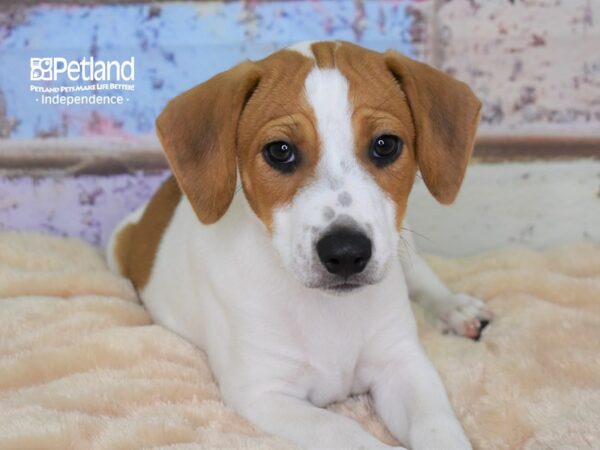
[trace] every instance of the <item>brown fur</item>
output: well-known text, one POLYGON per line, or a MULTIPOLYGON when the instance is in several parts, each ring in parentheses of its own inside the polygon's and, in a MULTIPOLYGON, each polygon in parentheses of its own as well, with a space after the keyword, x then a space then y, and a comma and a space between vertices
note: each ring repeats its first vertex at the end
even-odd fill
POLYGON ((330 69, 335 67, 335 54, 337 49, 341 44, 337 42, 326 41, 322 42, 316 42, 311 45, 311 50, 314 56, 316 64, 319 68, 326 69, 330 69))
POLYGON ((452 203, 457 195, 463 180, 467 165, 473 150, 475 135, 479 118, 480 102, 467 85, 427 65, 410 59, 394 51, 387 51, 383 58, 388 68, 398 80, 409 101, 416 133, 415 145, 417 161, 427 187, 440 203, 452 203))
POLYGON ((177 180, 201 222, 208 224, 215 222, 224 214, 233 198, 236 181, 236 161, 239 166, 245 192, 251 206, 268 228, 273 208, 290 200, 297 190, 310 176, 318 159, 318 143, 313 124, 315 119, 301 92, 304 80, 312 65, 312 61, 296 52, 282 50, 260 61, 243 63, 180 95, 170 102, 157 120, 157 131, 177 180), (265 144, 277 140, 289 140, 302 147, 304 154, 303 163, 294 174, 283 175, 270 168, 262 158, 262 150, 265 144))
POLYGON ((254 63, 247 61, 183 93, 171 101, 159 116, 156 123, 157 132, 174 174, 181 188, 186 195, 200 220, 208 224, 216 222, 226 211, 234 195, 236 183, 236 132, 242 108, 260 79, 260 72, 254 63))
POLYGON ((151 199, 139 221, 125 226, 116 237, 115 248, 115 256, 121 273, 131 280, 137 290, 141 290, 146 284, 149 278, 158 248, 164 232, 168 225, 181 198, 181 192, 174 177, 169 177, 151 199))
POLYGON ((315 63, 296 51, 283 50, 257 63, 261 68, 264 75, 255 94, 248 103, 241 117, 238 132, 239 158, 240 171, 246 196, 254 211, 267 227, 271 227, 272 213, 275 208, 291 201, 298 189, 310 181, 319 159, 319 143, 316 125, 316 118, 303 93, 304 80, 315 63), (269 166, 261 154, 266 143, 284 140, 294 143, 302 152, 300 165, 294 172, 286 174, 280 173, 269 166))

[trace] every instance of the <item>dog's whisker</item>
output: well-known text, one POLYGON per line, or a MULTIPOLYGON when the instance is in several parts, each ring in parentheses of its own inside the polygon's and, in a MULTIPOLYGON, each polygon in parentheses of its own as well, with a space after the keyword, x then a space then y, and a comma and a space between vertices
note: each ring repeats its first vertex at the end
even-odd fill
POLYGON ((400 258, 405 258, 405 260, 409 267, 412 268, 413 266, 413 251, 411 247, 405 238, 401 235, 399 237, 399 243, 401 243, 404 248, 404 251, 400 252, 399 255, 400 258))
POLYGON ((402 230, 412 233, 430 242, 433 242, 433 240, 427 236, 414 230, 409 229, 404 227, 401 227, 402 230))

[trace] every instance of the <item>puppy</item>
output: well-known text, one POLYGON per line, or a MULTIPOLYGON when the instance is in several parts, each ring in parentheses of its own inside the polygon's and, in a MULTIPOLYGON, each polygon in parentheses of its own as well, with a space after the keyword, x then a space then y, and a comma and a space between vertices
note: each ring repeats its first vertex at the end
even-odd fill
POLYGON ((154 320, 205 350, 225 402, 261 429, 310 449, 388 448, 352 420, 322 408, 353 394, 370 393, 377 412, 396 439, 414 449, 470 449, 470 444, 452 410, 440 378, 420 346, 408 296, 424 304, 446 329, 474 337, 491 314, 477 298, 451 294, 421 259, 399 255, 401 236, 408 197, 418 168, 430 192, 442 203, 451 203, 458 193, 471 152, 481 104, 465 84, 396 52, 377 53, 346 42, 301 43, 256 62, 246 61, 175 97, 157 119, 157 131, 174 175, 166 181, 153 198, 118 227, 110 242, 109 259, 113 269, 130 278, 154 320))

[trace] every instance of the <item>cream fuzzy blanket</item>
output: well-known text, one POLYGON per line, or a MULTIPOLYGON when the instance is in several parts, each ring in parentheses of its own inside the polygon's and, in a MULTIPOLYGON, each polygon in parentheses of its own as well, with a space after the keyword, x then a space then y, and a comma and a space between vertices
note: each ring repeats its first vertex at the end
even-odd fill
MULTIPOLYGON (((108 272, 100 251, 77 240, 7 232, 0 234, 0 448, 38 449, 227 448, 283 449, 292 447, 279 439, 260 432, 222 403, 203 353, 171 332, 153 324, 127 281, 108 272)), ((491 305, 497 317, 479 342, 438 334, 422 320, 422 312, 415 307, 425 346, 443 378, 456 411, 476 449, 527 449, 600 448, 600 246, 588 244, 561 248, 542 253, 521 249, 503 250, 463 259, 429 258, 433 267, 452 288, 477 295, 491 305)), ((366 397, 358 397, 330 407, 355 418, 385 442, 395 443, 374 414, 366 397)))

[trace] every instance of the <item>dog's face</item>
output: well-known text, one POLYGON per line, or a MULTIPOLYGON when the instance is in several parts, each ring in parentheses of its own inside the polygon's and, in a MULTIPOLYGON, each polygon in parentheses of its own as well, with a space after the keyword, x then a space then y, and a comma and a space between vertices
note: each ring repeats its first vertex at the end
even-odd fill
POLYGON ((170 103, 157 121, 158 132, 176 177, 201 221, 212 224, 224 214, 235 192, 236 175, 239 171, 246 199, 268 231, 285 267, 305 286, 340 293, 378 282, 384 277, 391 258, 395 257, 398 234, 405 212, 407 200, 418 167, 430 191, 442 202, 451 202, 458 192, 472 148, 480 103, 466 86, 431 68, 391 52, 379 54, 348 43, 320 42, 280 51, 261 61, 244 63, 183 94, 170 103))
POLYGON ((416 170, 413 148, 414 128, 407 100, 390 71, 385 68, 380 54, 349 46, 328 43, 312 54, 335 56, 335 65, 316 56, 308 57, 296 51, 287 50, 284 59, 278 55, 262 63, 269 66, 264 77, 243 111, 238 129, 241 179, 250 204, 271 232, 274 245, 287 268, 306 286, 340 291, 378 282, 384 275, 396 244, 397 228, 401 222, 416 170))

